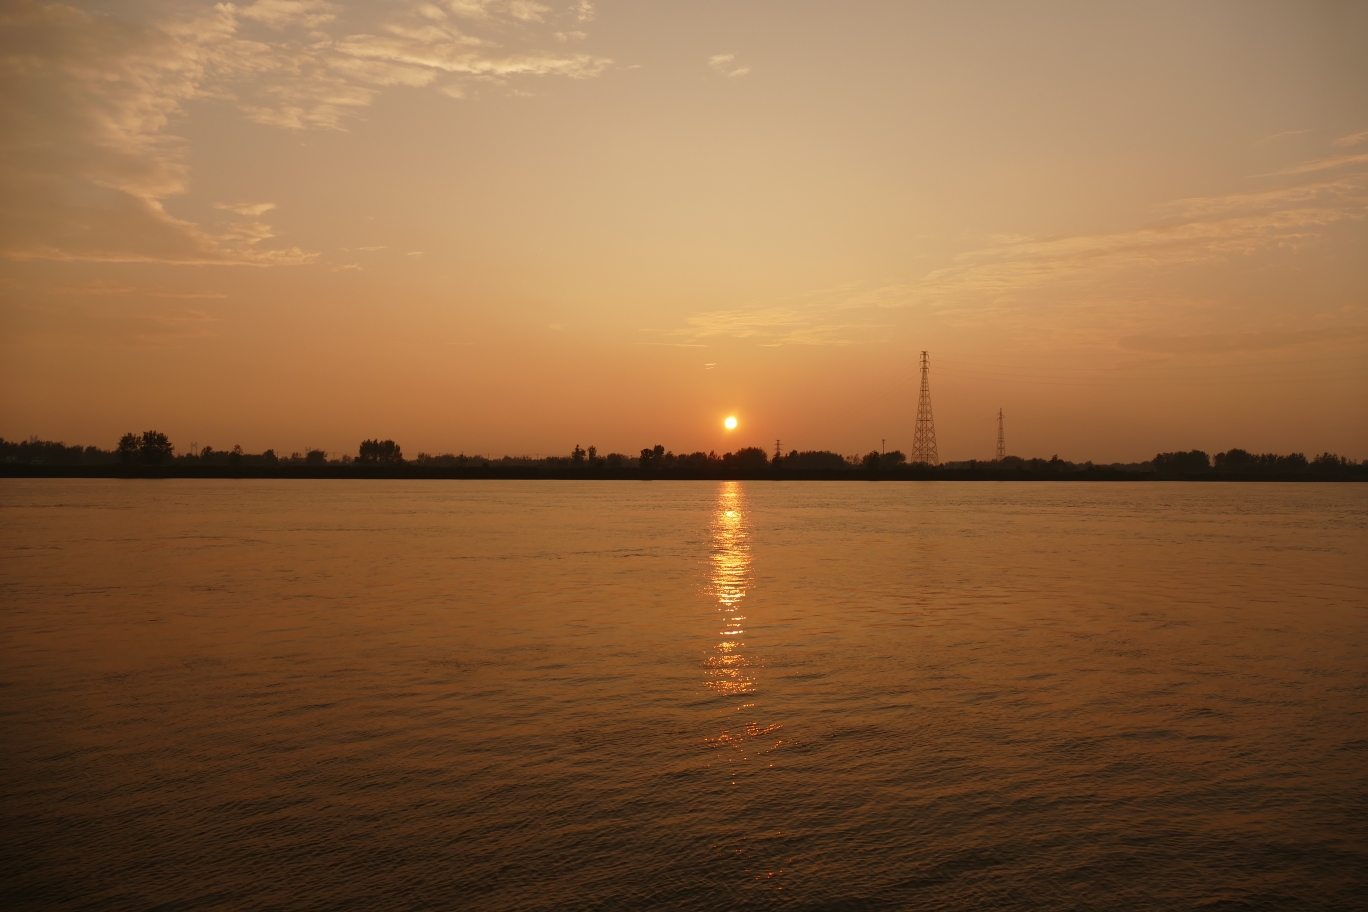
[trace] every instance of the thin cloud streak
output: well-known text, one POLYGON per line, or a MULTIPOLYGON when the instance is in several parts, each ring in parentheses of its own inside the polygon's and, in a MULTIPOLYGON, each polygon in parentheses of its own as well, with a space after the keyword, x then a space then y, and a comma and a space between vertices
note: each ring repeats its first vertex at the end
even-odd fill
POLYGON ((1347 343, 1368 340, 1368 327, 1337 327, 1309 330, 1245 332, 1241 333, 1215 333, 1186 335, 1159 333, 1132 335, 1118 340, 1118 346, 1123 349, 1137 352, 1167 354, 1210 354, 1272 351, 1328 342, 1347 343))
POLYGON ((709 58, 708 63, 709 67, 720 74, 729 77, 737 77, 747 75, 750 71, 749 66, 737 67, 731 67, 737 56, 733 53, 715 55, 709 58))
MULTIPOLYGON (((1157 223, 1130 230, 1039 238, 1020 238, 961 253, 946 266, 932 271, 916 281, 861 290, 845 287, 813 293, 805 304, 705 312, 691 316, 676 334, 693 339, 720 338, 763 340, 764 345, 848 343, 873 339, 882 324, 856 314, 911 307, 920 314, 962 323, 996 322, 1029 312, 1038 316, 1046 292, 1058 301, 1048 306, 1116 312, 1137 306, 1134 299, 1110 299, 1101 293, 1129 273, 1147 277, 1177 268, 1219 263, 1276 248, 1297 249, 1317 243, 1326 230, 1337 223, 1362 220, 1368 215, 1368 172, 1353 172, 1333 178, 1274 189, 1178 200, 1161 208, 1168 215, 1157 223)), ((1325 169, 1293 167, 1284 173, 1312 173, 1325 169)), ((1345 158, 1368 161, 1368 155, 1345 158)))
POLYGON ((1368 162, 1368 153, 1355 154, 1331 157, 1303 163, 1275 172, 1268 176, 1278 176, 1310 173, 1342 167, 1347 165, 1368 162))
POLYGON ((1254 145, 1262 145, 1282 138, 1299 135, 1303 135, 1311 131, 1304 129, 1299 130, 1294 130, 1284 131, 1267 136, 1257 141, 1254 145))

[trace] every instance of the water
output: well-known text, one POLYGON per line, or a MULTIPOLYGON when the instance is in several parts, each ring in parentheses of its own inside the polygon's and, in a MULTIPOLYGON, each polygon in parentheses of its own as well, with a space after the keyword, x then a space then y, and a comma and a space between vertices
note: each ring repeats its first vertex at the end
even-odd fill
POLYGON ((0 578, 3 824, 0 904, 19 909, 721 909, 1326 909, 1365 908, 1368 864, 1368 485, 573 482, 27 481, 0 482, 0 578))

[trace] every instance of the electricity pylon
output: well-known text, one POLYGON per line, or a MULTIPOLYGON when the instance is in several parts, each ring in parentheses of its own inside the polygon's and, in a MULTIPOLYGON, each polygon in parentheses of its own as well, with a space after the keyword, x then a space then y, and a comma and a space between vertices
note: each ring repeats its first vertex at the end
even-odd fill
POLYGON ((921 382, 917 416, 912 451, 912 463, 939 464, 937 447, 929 388, 929 352, 921 351, 921 382))
POLYGON ((1000 407, 998 417, 998 424, 997 441, 996 458, 999 462, 1004 459, 1006 454, 1005 445, 1003 423, 1003 414, 1000 407))

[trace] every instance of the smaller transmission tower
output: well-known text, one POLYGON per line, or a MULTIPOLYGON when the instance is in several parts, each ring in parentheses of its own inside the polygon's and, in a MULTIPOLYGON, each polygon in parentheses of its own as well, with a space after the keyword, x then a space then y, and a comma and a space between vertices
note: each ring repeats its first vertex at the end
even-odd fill
POLYGON ((929 388, 929 352, 921 351, 921 382, 917 416, 912 451, 912 463, 939 464, 937 447, 929 388))
POLYGON ((1003 421, 1003 413, 1000 407, 998 417, 997 445, 996 454, 996 458, 999 462, 1004 459, 1006 454, 1003 421))
POLYGON ((775 451, 774 460, 776 461, 780 460, 782 456, 781 445, 781 439, 776 439, 775 451))

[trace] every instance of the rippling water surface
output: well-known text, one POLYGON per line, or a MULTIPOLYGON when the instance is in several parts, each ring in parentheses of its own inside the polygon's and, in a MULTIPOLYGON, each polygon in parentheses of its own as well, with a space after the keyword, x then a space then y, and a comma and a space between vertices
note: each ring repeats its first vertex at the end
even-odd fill
POLYGON ((1368 860, 1368 485, 573 482, 7 481, 0 484, 2 905, 38 909, 640 908, 949 909, 1365 908, 1368 860))

